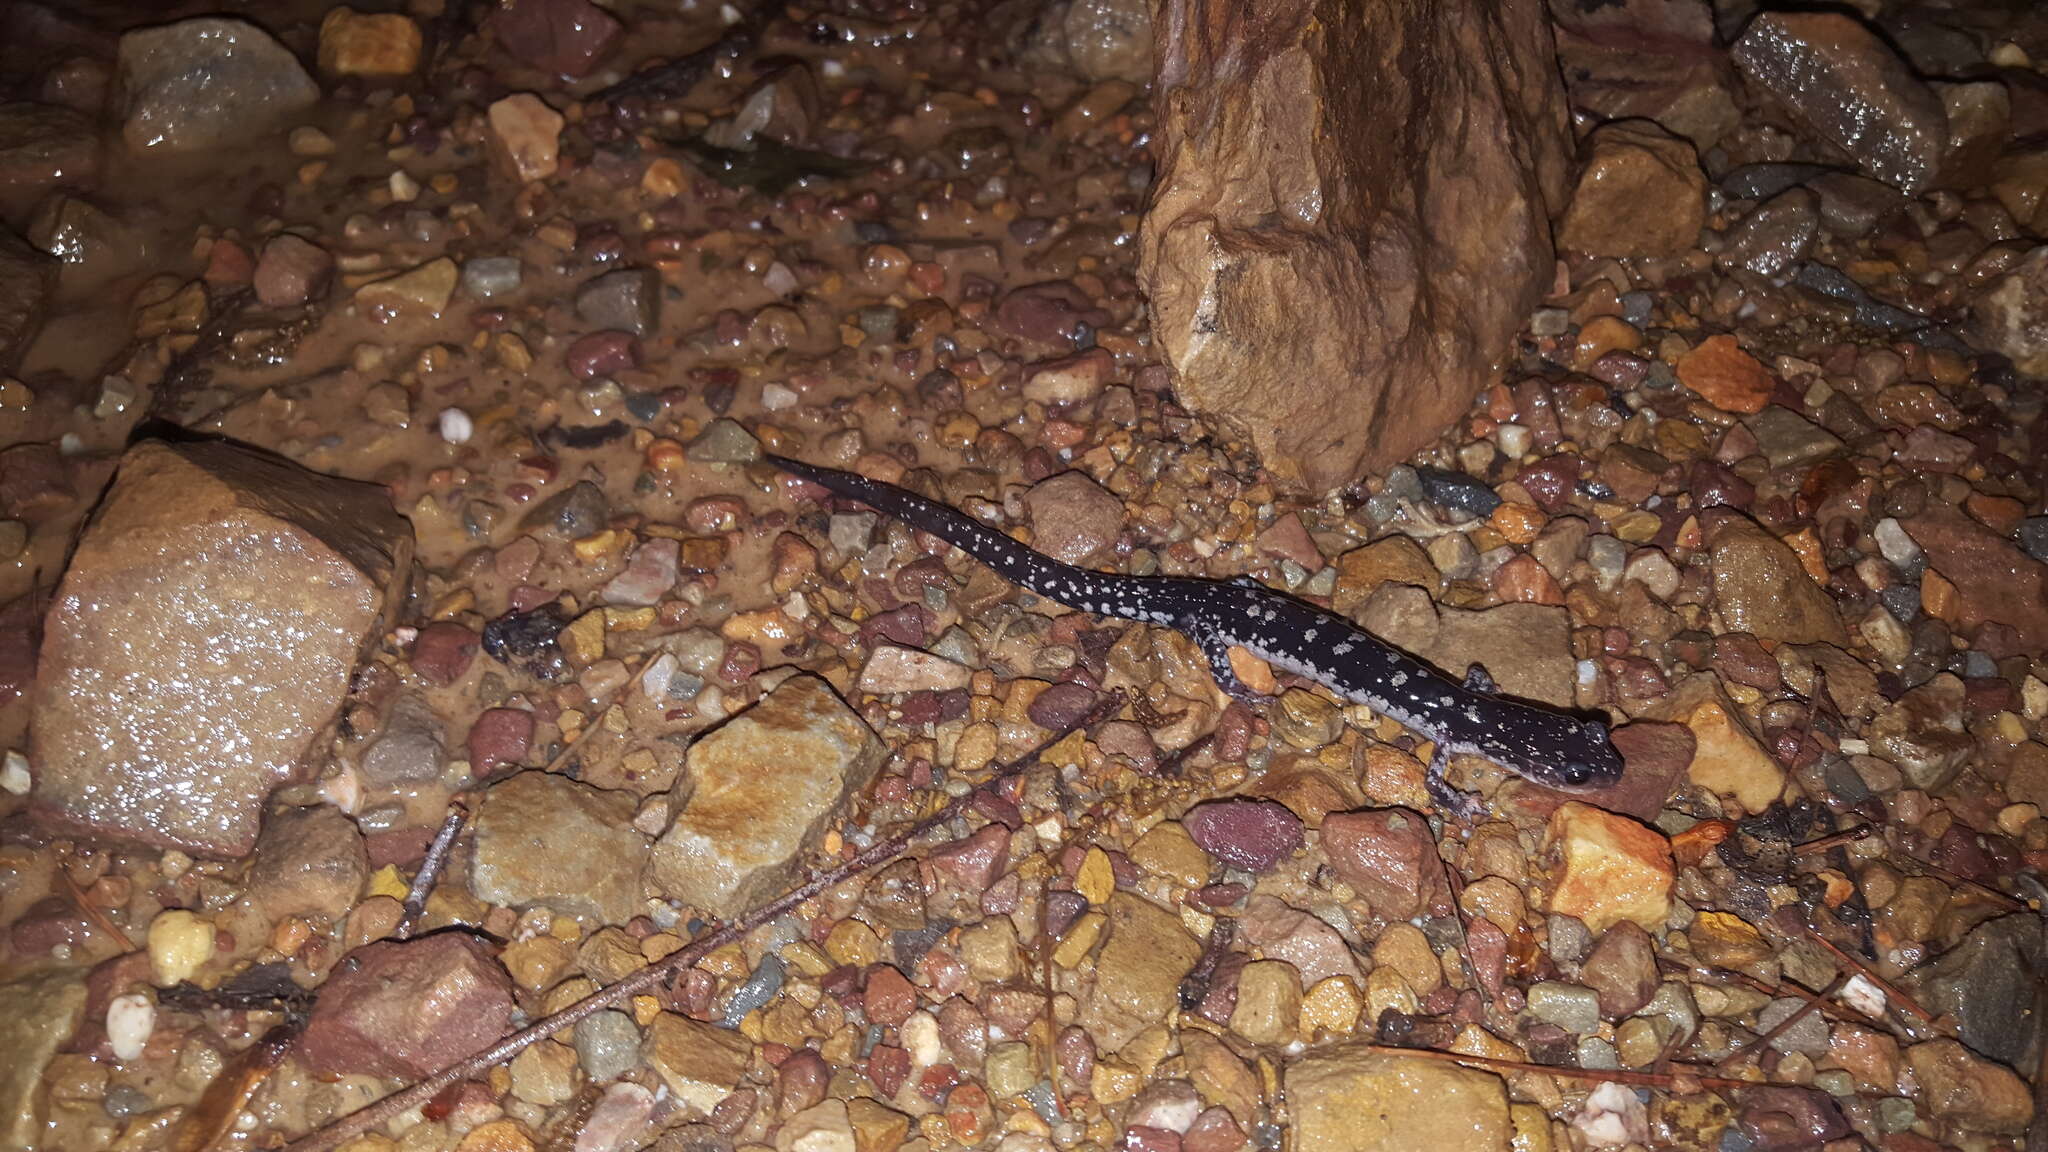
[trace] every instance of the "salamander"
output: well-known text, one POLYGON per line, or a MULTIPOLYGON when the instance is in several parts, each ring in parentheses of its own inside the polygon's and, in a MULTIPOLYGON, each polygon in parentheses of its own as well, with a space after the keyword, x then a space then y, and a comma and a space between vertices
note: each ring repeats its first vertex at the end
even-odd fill
POLYGON ((1575 793, 1605 788, 1619 781, 1624 765, 1604 723, 1502 695, 1482 666, 1474 663, 1461 682, 1329 611, 1243 576, 1231 581, 1119 574, 1089 570, 1053 559, 954 509, 899 487, 852 473, 767 454, 769 464, 950 543, 1015 584, 1073 609, 1178 629, 1200 647, 1224 691, 1253 705, 1262 699, 1235 676, 1227 652, 1238 646, 1279 669, 1317 682, 1345 701, 1363 705, 1430 739, 1437 748, 1427 776, 1432 797, 1447 809, 1470 816, 1470 801, 1454 793, 1443 779, 1450 755, 1476 755, 1541 786, 1575 793))

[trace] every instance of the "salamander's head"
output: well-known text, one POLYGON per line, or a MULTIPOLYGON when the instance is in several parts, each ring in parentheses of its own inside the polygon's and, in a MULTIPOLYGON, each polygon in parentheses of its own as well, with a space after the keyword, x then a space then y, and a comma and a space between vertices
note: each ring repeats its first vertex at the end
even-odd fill
POLYGON ((1608 727, 1598 721, 1578 718, 1515 701, 1499 700, 1495 709, 1485 717, 1484 729, 1473 741, 1477 753, 1535 783, 1566 792, 1598 791, 1621 780, 1623 760, 1609 739, 1608 727))
POLYGON ((1558 778, 1551 786, 1565 790, 1595 790, 1608 787, 1620 781, 1623 771, 1623 759, 1611 742, 1607 726, 1596 720, 1568 721, 1572 727, 1565 736, 1554 768, 1558 778))

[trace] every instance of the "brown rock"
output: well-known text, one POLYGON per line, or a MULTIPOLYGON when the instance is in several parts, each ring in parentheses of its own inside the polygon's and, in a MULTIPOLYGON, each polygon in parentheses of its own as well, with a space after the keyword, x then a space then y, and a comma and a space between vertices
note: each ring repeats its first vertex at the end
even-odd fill
POLYGON ((323 248, 293 234, 283 232, 266 243, 254 269, 253 285, 258 301, 266 307, 279 308, 303 305, 325 295, 331 278, 334 262, 332 255, 323 248))
POLYGON ((1596 121, 1647 120, 1687 140, 1697 149, 1707 150, 1737 125, 1740 115, 1732 95, 1734 76, 1716 36, 1711 6, 1704 3, 1672 3, 1667 0, 1580 1, 1550 4, 1561 64, 1572 107, 1590 113, 1596 121))
POLYGON ((1767 12, 1754 19, 1730 51, 1736 67, 1775 96, 1819 137, 1849 153, 1868 173, 1913 194, 1924 190, 1937 174, 1949 132, 1942 102, 1875 33, 1848 14, 1830 11, 1767 12))
POLYGON ((340 920, 355 903, 370 872, 364 839, 355 823, 336 808, 323 805, 275 812, 265 821, 250 871, 248 894, 272 921, 289 916, 321 917, 332 923, 340 920))
POLYGON ((421 29, 410 17, 395 13, 363 14, 345 6, 330 9, 322 20, 319 36, 318 61, 320 70, 327 75, 386 77, 410 75, 417 69, 423 46, 421 29))
POLYGON ((707 1114, 740 1084, 752 1061, 752 1043, 737 1032, 694 1020, 669 1012, 661 1012, 648 1028, 642 1044, 643 1057, 682 1102, 707 1114))
POLYGON ((239 141, 316 102, 320 90, 290 51, 253 23, 225 17, 205 16, 135 29, 122 35, 119 45, 119 89, 126 95, 123 134, 130 149, 137 152, 205 150, 239 141))
POLYGON ((410 566, 413 537, 380 488, 324 476, 228 442, 173 444, 147 440, 131 448, 81 539, 45 623, 30 737, 40 804, 109 835, 210 854, 240 856, 253 848, 263 801, 273 788, 298 776, 338 713, 361 649, 386 628, 410 566))
POLYGON ((1156 13, 1158 134, 1156 194, 1141 231, 1140 271, 1155 337, 1175 371, 1181 400, 1244 428, 1270 467, 1318 492, 1405 456, 1455 418, 1493 374, 1496 358, 1553 277, 1548 220, 1566 181, 1567 119, 1542 9, 1478 5, 1296 7, 1250 21, 1222 0, 1175 0, 1156 13))
POLYGON ((647 840, 631 826, 637 800, 627 793, 603 790, 556 774, 528 770, 494 785, 483 796, 475 817, 470 880, 471 892, 486 902, 517 907, 540 904, 562 913, 610 924, 623 924, 641 909, 640 868, 647 851, 647 840))
POLYGON ((295 1055, 317 1074, 335 1076, 354 1073, 411 1078, 422 1077, 476 1051, 503 1035, 510 1026, 514 1006, 511 981, 481 939, 458 932, 442 932, 408 941, 380 941, 352 951, 324 985, 295 1055))
MULTIPOLYGON (((1971 296, 1969 306, 1975 342, 2009 357, 2020 372, 2035 377, 2048 376, 2048 245, 2033 249, 2017 267, 1971 296)), ((0 312, 0 352, 6 348, 4 312, 0 312)))
POLYGON ((1692 145, 1646 120, 1602 124, 1581 144, 1582 166, 1577 184, 1558 230, 1558 247, 1595 256, 1634 257, 1671 257, 1696 245, 1705 219, 1705 178, 1692 145))
POLYGON ((1111 547, 1122 529, 1124 503, 1081 472, 1065 472, 1036 483, 1023 498, 1032 526, 1034 547, 1058 560, 1069 563, 1081 563, 1111 547))
POLYGON ((1751 633, 1762 639, 1790 643, 1826 643, 1846 646, 1847 635, 1832 597, 1811 579, 1796 553, 1749 518, 1731 510, 1717 509, 1705 514, 1703 526, 1711 557, 1715 595, 1720 616, 1731 630, 1751 633))
POLYGON ((1102 948, 1095 965, 1096 984, 1083 1009, 1083 1023, 1103 1049, 1116 1051, 1147 1026, 1164 1021, 1177 1005, 1179 983, 1193 967, 1200 954, 1200 944, 1183 927, 1178 916, 1138 895, 1117 891, 1108 901, 1109 941, 1102 948))
POLYGON ((1901 523, 1909 535, 1925 551, 1930 566, 1954 586, 1953 622, 1964 635, 1974 635, 1984 624, 1994 622, 2017 631, 2020 648, 2036 652, 2048 648, 2048 566, 2028 556, 2005 538, 1950 507, 1935 507, 1901 523))
POLYGON ((576 80, 589 74, 606 57, 622 30, 619 21, 603 8, 587 0, 506 0, 493 10, 488 25, 499 46, 523 63, 549 73, 576 80))
POLYGON ((1332 609, 1342 614, 1351 615, 1384 583, 1410 584, 1425 589, 1433 596, 1441 593, 1441 575, 1425 550, 1412 537, 1394 534, 1344 553, 1336 560, 1337 578, 1332 597, 1332 609))
POLYGON ((68 506, 77 497, 63 457, 55 443, 19 443, 0 451, 0 517, 21 520, 36 520, 68 506))
POLYGON ((1497 1075, 1438 1062, 1421 1061, 1372 1051, 1368 1045, 1346 1045, 1318 1049, 1288 1066, 1284 1082, 1298 1152, 1498 1152, 1509 1147, 1514 1132, 1504 1084, 1497 1075))
POLYGON ((557 171, 560 134, 565 118, 533 93, 517 93, 498 100, 489 106, 487 117, 497 151, 515 178, 522 182, 544 180, 557 171))
POLYGON ((1392 921, 1409 920, 1448 898, 1441 868, 1426 820, 1417 812, 1397 808, 1332 814, 1325 818, 1320 838, 1333 870, 1367 902, 1376 916, 1392 921))
POLYGON ((1922 1089, 1924 1103, 1935 1117, 1973 1131, 2010 1135, 2025 1132, 2034 1112, 2032 1093, 2024 1082, 2009 1069, 1975 1055, 1954 1039, 1940 1039, 1906 1049, 1905 1060, 1922 1089))
POLYGON ((53 104, 8 101, 0 103, 0 187, 23 187, 62 184, 80 186, 88 183, 99 168, 98 134, 92 119, 79 111, 53 104))
POLYGON ((1654 944, 1647 932, 1635 922, 1623 920, 1603 934, 1583 963, 1579 981, 1598 993, 1601 1014, 1610 1019, 1619 1019, 1633 1014, 1649 1002, 1661 982, 1654 944))
POLYGON ((886 747, 821 678, 801 674, 786 681, 756 705, 692 744, 671 801, 681 812, 655 845, 647 869, 648 894, 685 901, 720 917, 731 917, 779 891, 795 878, 802 854, 812 849, 847 797, 865 787, 888 753, 886 747))
POLYGON ((33 247, 9 229, 0 227, 0 371, 10 371, 16 366, 40 327, 48 298, 55 288, 60 266, 59 262, 33 247))
POLYGON ((1684 355, 1676 367, 1680 382, 1713 405, 1725 411, 1752 414, 1763 411, 1775 386, 1772 376, 1764 366, 1742 349, 1733 335, 1719 335, 1707 339, 1684 355))

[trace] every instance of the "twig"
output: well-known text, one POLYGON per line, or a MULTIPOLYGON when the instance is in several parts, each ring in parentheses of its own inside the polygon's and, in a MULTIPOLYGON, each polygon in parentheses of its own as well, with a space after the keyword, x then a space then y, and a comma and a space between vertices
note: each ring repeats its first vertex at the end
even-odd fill
POLYGON ((1936 1018, 1904 992, 1872 970, 1866 962, 1848 953, 1827 939, 1810 925, 1802 924, 1804 933, 1852 971, 1866 979, 1886 994, 1889 999, 1919 1017, 1930 1022, 1936 1018))
POLYGON ((94 925, 107 934, 117 943, 123 953, 136 951, 136 947, 132 941, 111 919, 106 912, 90 900, 65 868, 60 867, 58 871, 79 909, 94 925))
POLYGON ((1703 1088, 1737 1090, 1760 1087, 1801 1087, 1772 1081, 1756 1081, 1719 1077, 1695 1071, 1692 1065, 1674 1065, 1677 1071, 1669 1073, 1592 1069, 1556 1066, 1457 1053, 1425 1048, 1412 1048, 1374 1043, 1366 1046, 1373 1053, 1475 1065, 1497 1071, 1550 1075, 1562 1078, 1614 1083, 1679 1091, 1694 1085, 1703 1088))
POLYGON ((1731 1069, 1753 1055, 1824 1004, 1823 997, 1834 994, 1848 978, 1846 974, 1839 974, 1821 993, 1815 994, 1799 988, 1806 1002, 1769 1030, 1715 1062, 1714 1067, 1721 1070, 1731 1069))
MULTIPOLYGON (((1743 972, 1698 964, 1688 964, 1660 957, 1658 961, 1660 967, 1673 972, 1710 976, 1723 982, 1733 981, 1776 999, 1794 995, 1804 998, 1816 998, 1817 994, 1795 984, 1770 984, 1743 972)), ((1893 1028, 1839 1001, 1822 999, 1818 1008, 1824 1014, 1879 1031, 1892 1032, 1893 1028)))
POLYGON ((1793 846, 1791 852, 1795 855, 1806 855, 1829 850, 1837 846, 1865 839, 1875 831, 1872 825, 1865 823, 1839 832, 1824 836, 1793 846))
POLYGON ((467 809, 458 801, 451 801, 448 812, 427 851, 420 867, 413 878, 403 903, 403 915, 393 934, 397 940, 410 939, 424 913, 430 895, 446 867, 454 843, 467 818, 467 809))
POLYGON ((984 781, 902 832, 885 839, 782 896, 739 917, 672 954, 402 1090, 345 1116, 289 1144, 285 1152, 327 1152, 348 1140, 426 1102, 451 1085, 489 1071, 534 1043, 644 992, 651 991, 717 948, 742 939, 748 932, 820 894, 906 851, 914 839, 964 813, 977 793, 1032 768, 1042 755, 1074 731, 1091 729, 1120 712, 1125 700, 1121 692, 1110 692, 1075 725, 1040 743, 984 781))

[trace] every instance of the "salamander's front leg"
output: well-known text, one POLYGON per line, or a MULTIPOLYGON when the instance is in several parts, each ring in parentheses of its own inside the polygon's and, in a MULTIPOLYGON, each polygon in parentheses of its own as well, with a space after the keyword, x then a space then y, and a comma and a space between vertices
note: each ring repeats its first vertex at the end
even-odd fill
POLYGON ((1219 687, 1230 697, 1252 707, 1268 702, 1271 698, 1256 691, 1247 685, 1237 676, 1229 658, 1230 640, 1221 630, 1197 616, 1187 615, 1176 622, 1176 627, 1197 644, 1207 658, 1219 687))
POLYGON ((1425 782, 1427 792, 1447 823, 1457 822, 1474 827, 1486 817, 1485 805, 1477 797, 1453 788, 1447 780, 1449 753, 1440 743, 1433 755, 1426 771, 1425 782))

